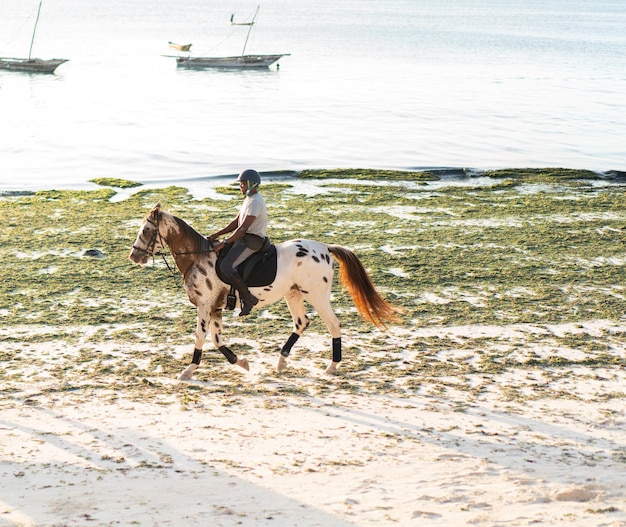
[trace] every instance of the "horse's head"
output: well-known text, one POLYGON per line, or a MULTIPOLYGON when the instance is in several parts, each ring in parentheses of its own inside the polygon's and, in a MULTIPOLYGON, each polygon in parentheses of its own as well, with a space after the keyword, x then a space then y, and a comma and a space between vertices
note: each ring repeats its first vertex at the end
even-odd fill
POLYGON ((129 255, 129 259, 134 263, 142 265, 146 264, 151 256, 153 256, 166 245, 166 241, 160 229, 161 225, 162 212, 160 209, 160 204, 157 204, 145 218, 129 255))

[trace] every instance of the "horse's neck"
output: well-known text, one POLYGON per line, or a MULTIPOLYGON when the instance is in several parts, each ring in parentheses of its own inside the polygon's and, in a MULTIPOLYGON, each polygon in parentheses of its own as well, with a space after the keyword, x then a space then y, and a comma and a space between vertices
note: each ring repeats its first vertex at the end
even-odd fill
POLYGON ((182 274, 184 275, 194 261, 202 255, 206 255, 210 250, 210 242, 203 236, 181 219, 171 215, 164 215, 162 217, 166 231, 165 239, 174 257, 177 266, 182 274))

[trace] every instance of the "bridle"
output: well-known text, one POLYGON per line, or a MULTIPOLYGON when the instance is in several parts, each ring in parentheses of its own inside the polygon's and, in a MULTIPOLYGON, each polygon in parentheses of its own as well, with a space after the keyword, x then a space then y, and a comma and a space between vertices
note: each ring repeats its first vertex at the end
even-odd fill
POLYGON ((148 216, 145 221, 155 227, 154 231, 150 240, 145 249, 137 246, 133 244, 132 246, 133 250, 146 254, 148 257, 152 257, 154 263, 155 256, 161 256, 170 272, 170 274, 175 275, 174 271, 170 266, 166 258, 166 253, 160 252, 155 252, 157 241, 157 239, 160 239, 162 245, 166 247, 167 243, 161 234, 159 226, 160 215, 156 213, 156 222, 152 221, 148 216))
POLYGON ((149 223, 155 227, 154 231, 151 238, 149 242, 146 246, 146 248, 139 247, 133 244, 132 246, 133 250, 143 253, 154 258, 154 256, 161 254, 159 253, 155 253, 155 249, 157 242, 157 237, 159 237, 163 243, 163 245, 166 245, 165 241, 160 233, 159 224, 159 216, 157 213, 156 218, 156 222, 152 221, 148 216, 145 221, 149 223))

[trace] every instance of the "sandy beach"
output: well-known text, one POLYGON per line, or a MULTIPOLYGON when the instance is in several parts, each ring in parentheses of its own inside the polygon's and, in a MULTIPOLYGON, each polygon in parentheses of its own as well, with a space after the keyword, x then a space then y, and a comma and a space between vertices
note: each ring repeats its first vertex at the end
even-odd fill
MULTIPOLYGON (((277 372, 278 351, 289 334, 289 317, 285 305, 253 313, 243 321, 231 313, 226 316, 227 338, 239 355, 249 359, 250 371, 230 365, 208 346, 194 380, 185 383, 175 379, 189 362, 193 346, 194 311, 163 265, 140 269, 126 261, 132 237, 153 194, 132 201, 81 209, 85 196, 69 205, 56 196, 16 198, 10 217, 23 236, 18 243, 8 230, 1 249, 7 261, 0 330, 0 526, 33 527, 100 526, 490 526, 626 527, 626 359, 623 278, 624 252, 614 244, 626 219, 601 190, 578 184, 567 191, 585 203, 585 215, 574 207, 570 215, 554 208, 571 206, 561 192, 529 199, 510 186, 498 186, 513 205, 520 194, 523 208, 545 207, 546 217, 532 211, 538 234, 513 211, 508 218, 478 218, 478 202, 491 200, 496 191, 424 190, 419 206, 375 202, 386 224, 376 239, 357 247, 383 293, 406 307, 406 319, 383 332, 357 320, 350 302, 338 294, 333 302, 344 325, 344 358, 338 375, 326 375, 330 337, 314 312, 311 325, 293 349, 287 370, 277 372), (567 230, 579 265, 570 279, 571 254, 539 243, 557 229, 567 230), (72 218, 95 213, 109 231, 107 245, 89 244, 103 235, 72 218), (573 236, 580 232, 589 240, 594 232, 599 245, 589 257, 573 236), (419 252, 411 248, 402 226, 419 225, 419 252), (479 245, 485 268, 456 266, 457 257, 468 263, 479 245), (457 244, 438 264, 433 258, 446 249, 435 242, 443 237, 457 244), (85 247, 99 247, 108 257, 89 259, 79 253, 85 247), (20 272, 37 277, 25 285, 15 281, 20 272), (501 280, 500 262, 508 256, 507 280, 501 280), (592 194, 608 212, 595 212, 592 194), (46 249, 51 229, 55 229, 55 246, 46 249), (61 249, 66 230, 74 245, 61 249), (540 260, 529 276, 524 264, 540 260), (487 275, 492 253, 496 261, 493 274, 487 275), (22 246, 38 246, 35 255, 22 246), (47 207, 35 214, 28 208, 47 207)), ((354 215, 311 222, 328 231, 329 224, 347 234, 373 205, 328 205, 329 200, 361 199, 369 189, 336 185, 336 191, 319 199, 326 206, 352 208, 354 215)), ((281 218, 281 208, 292 211, 301 203, 283 185, 266 191, 272 198, 275 229, 302 229, 281 218)), ((173 192, 167 196, 186 214, 231 214, 224 202, 188 203, 173 192)), ((309 197, 308 206, 321 208, 309 197)))
MULTIPOLYGON (((244 390, 254 390, 261 381, 273 384, 274 394, 263 396, 229 395, 225 382, 193 381, 199 393, 183 405, 171 394, 152 396, 153 387, 176 389, 177 380, 160 377, 143 377, 120 393, 115 377, 97 379, 99 384, 111 382, 111 389, 96 389, 72 380, 67 386, 46 380, 46 371, 78 357, 83 344, 58 342, 26 350, 18 344, 7 351, 36 354, 43 362, 14 391, 1 402, 0 524, 26 526, 96 525, 287 525, 308 526, 381 525, 626 525, 626 440, 624 402, 601 395, 622 390, 626 379, 624 368, 602 370, 578 368, 551 390, 576 393, 574 398, 541 398, 523 405, 507 396, 507 389, 533 391, 542 381, 534 370, 469 379, 475 385, 487 382, 492 387, 476 398, 452 380, 444 389, 426 384, 416 396, 378 395, 370 388, 345 388, 351 379, 329 378, 310 360, 297 359, 298 372, 278 375, 273 372, 273 358, 251 349, 251 371, 230 371, 244 390), (323 397, 308 396, 312 384, 330 383, 329 393, 323 397), (585 378, 584 392, 580 392, 579 378, 585 378)), ((497 332, 503 340, 521 340, 539 330, 532 327, 467 327, 440 329, 467 344, 481 335, 497 332)), ((584 332, 591 338, 607 331, 626 332, 596 320, 582 327, 552 327, 550 332, 584 332)), ((307 335, 301 347, 321 354, 327 338, 323 335, 307 335)), ((420 339, 420 332, 392 331, 397 353, 401 353, 404 339, 420 339)), ((124 349, 117 353, 100 347, 99 351, 124 361, 124 349)), ((187 347, 172 351, 182 359, 187 347)), ((532 350, 541 355, 543 345, 532 350)), ((135 351, 153 353, 139 346, 135 351)), ((551 336, 544 331, 545 345, 551 336)))

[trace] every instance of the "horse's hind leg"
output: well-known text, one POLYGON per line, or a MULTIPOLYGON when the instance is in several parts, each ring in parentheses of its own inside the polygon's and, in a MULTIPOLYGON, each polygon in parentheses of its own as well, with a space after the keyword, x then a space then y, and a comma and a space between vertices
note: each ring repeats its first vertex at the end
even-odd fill
POLYGON ((292 332, 286 343, 282 347, 278 361, 277 370, 280 371, 287 367, 287 359, 293 346, 309 324, 309 320, 307 316, 303 300, 303 295, 298 289, 294 288, 285 296, 293 321, 292 332))
POLYGON ((337 368, 342 359, 341 338, 341 325, 331 306, 329 299, 315 301, 307 299, 314 307, 324 322, 332 338, 332 361, 325 371, 326 373, 331 374, 337 373, 337 368))

